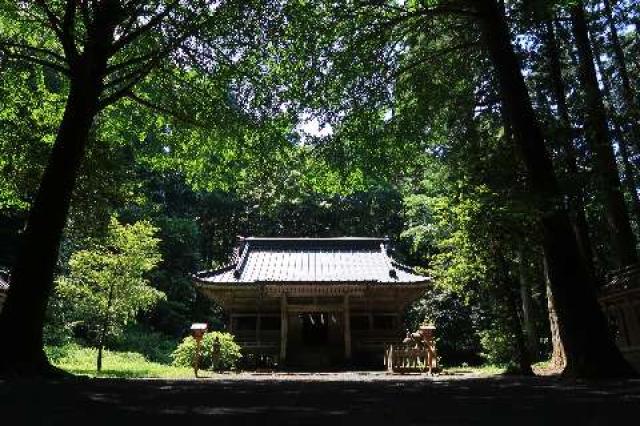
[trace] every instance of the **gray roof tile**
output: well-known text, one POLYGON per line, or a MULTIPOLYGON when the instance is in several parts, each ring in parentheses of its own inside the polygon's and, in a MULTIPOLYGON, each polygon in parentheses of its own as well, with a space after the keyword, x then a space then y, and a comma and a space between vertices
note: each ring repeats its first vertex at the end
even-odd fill
POLYGON ((286 283, 333 282, 337 283, 350 282, 395 283, 402 284, 428 282, 430 278, 416 273, 410 268, 395 262, 387 253, 388 240, 380 238, 328 238, 324 239, 312 238, 244 238, 240 240, 236 258, 229 266, 213 271, 206 271, 196 274, 195 278, 202 283, 220 284, 274 282, 286 283))

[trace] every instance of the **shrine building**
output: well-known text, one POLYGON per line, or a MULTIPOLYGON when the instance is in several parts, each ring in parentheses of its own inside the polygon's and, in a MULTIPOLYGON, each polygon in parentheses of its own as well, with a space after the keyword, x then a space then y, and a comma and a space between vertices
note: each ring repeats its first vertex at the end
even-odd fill
POLYGON ((199 290, 222 306, 226 314, 228 331, 233 334, 245 353, 270 357, 280 366, 308 368, 347 365, 383 366, 384 344, 399 342, 404 336, 402 317, 405 308, 422 295, 432 280, 397 262, 390 255, 388 238, 263 238, 240 238, 230 264, 216 270, 200 272, 193 277, 199 290))

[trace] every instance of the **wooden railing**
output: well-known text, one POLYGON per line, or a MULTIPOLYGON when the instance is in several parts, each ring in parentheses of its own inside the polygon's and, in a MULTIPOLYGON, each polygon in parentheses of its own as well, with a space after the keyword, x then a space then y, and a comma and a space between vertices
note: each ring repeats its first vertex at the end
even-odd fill
POLYGON ((433 373, 438 367, 437 355, 434 347, 422 344, 418 345, 412 343, 410 344, 400 344, 386 345, 384 359, 384 364, 388 372, 426 372, 433 373))

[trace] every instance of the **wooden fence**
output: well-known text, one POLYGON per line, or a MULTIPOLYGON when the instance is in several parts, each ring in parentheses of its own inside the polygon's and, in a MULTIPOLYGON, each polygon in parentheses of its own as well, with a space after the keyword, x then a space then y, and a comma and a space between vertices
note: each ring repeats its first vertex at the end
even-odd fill
POLYGON ((386 345, 384 359, 384 364, 388 372, 423 372, 427 371, 432 374, 438 367, 437 355, 433 346, 411 343, 409 344, 400 344, 386 345))

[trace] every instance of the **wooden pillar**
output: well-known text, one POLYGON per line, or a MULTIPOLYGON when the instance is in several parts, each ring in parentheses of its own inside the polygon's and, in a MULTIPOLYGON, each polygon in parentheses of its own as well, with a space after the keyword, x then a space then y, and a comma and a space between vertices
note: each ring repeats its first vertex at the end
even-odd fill
POLYGON ((288 320, 287 297, 285 293, 281 297, 281 328, 280 351, 280 364, 284 364, 286 360, 287 347, 288 325, 288 320))
POLYGON ((258 311, 256 321, 256 340, 258 345, 260 346, 261 344, 261 328, 262 330, 261 321, 261 313, 262 312, 258 311))
POLYGON ((345 361, 350 362, 352 354, 351 349, 351 338, 350 317, 350 313, 349 294, 344 295, 344 310, 343 308, 344 318, 343 322, 344 326, 344 341, 345 357, 345 361))

